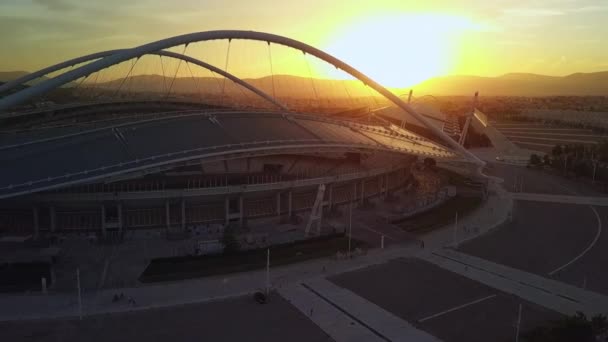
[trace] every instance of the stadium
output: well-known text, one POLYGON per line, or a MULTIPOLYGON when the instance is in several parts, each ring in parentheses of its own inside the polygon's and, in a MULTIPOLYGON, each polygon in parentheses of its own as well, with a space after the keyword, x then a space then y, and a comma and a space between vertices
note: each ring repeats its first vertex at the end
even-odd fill
MULTIPOLYGON (((354 204, 359 208, 376 203, 391 203, 390 198, 402 198, 383 213, 387 217, 418 209, 447 194, 440 180, 431 180, 422 200, 410 190, 421 182, 415 177, 416 169, 428 163, 464 169, 474 177, 481 164, 454 139, 454 129, 441 114, 419 114, 424 105, 409 104, 346 64, 315 48, 280 36, 248 31, 212 31, 175 37, 129 49, 109 51, 78 58, 41 70, 0 86, 0 110, 3 130, 0 149, 0 231, 3 243, 32 243, 47 247, 66 237, 79 236, 95 242, 110 243, 141 237, 183 242, 178 249, 172 247, 171 256, 209 253, 221 248, 220 242, 227 226, 235 229, 242 245, 253 249, 325 235, 344 233, 346 225, 331 223, 331 218, 340 216, 354 204), (372 110, 368 107, 338 105, 328 109, 279 97, 229 73, 196 59, 162 49, 206 39, 247 39, 288 46, 321 59, 350 74, 383 96, 383 106, 372 110), (46 106, 39 97, 108 67, 147 54, 167 56, 208 68, 254 94, 245 102, 227 96, 208 96, 200 101, 174 96, 152 98, 132 94, 115 98, 46 106), (71 69, 25 87, 26 82, 74 65, 71 69)), ((12 251, 3 257, 16 262, 32 259, 31 253, 16 253, 12 251)), ((54 250, 47 252, 54 257, 60 252, 54 250)))

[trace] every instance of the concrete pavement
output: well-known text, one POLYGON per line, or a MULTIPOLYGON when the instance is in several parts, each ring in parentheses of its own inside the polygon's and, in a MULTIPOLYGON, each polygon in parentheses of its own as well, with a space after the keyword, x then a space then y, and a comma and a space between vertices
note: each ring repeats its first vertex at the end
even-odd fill
POLYGON ((555 203, 577 204, 582 205, 604 206, 608 206, 608 197, 579 196, 567 195, 560 195, 537 193, 510 193, 509 196, 514 200, 533 201, 555 203))
POLYGON ((448 249, 441 249, 429 253, 421 254, 421 258, 442 268, 459 274, 502 291, 513 294, 528 301, 535 303, 566 315, 572 315, 579 311, 591 316, 608 313, 608 296, 599 294, 536 275, 448 249))
POLYGON ((285 288, 280 290, 281 295, 287 299, 297 308, 337 341, 402 341, 439 342, 440 340, 425 332, 417 329, 407 322, 361 297, 322 278, 315 278, 300 284, 292 284, 285 288))

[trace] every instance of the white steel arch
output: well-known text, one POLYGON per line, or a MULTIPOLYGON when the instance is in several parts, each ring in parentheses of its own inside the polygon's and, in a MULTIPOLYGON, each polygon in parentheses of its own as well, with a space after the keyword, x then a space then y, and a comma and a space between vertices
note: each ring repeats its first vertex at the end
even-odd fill
POLYGON ((0 99, 0 111, 21 103, 34 96, 38 96, 62 85, 105 68, 145 54, 176 46, 197 42, 215 40, 234 39, 263 41, 293 48, 312 55, 331 64, 358 79, 413 116, 421 122, 430 130, 455 150, 461 152, 466 159, 480 166, 486 164, 464 148, 442 131, 430 123, 427 118, 420 114, 394 94, 356 69, 327 53, 309 45, 296 40, 281 36, 262 32, 235 30, 219 30, 213 31, 199 32, 175 36, 146 44, 111 55, 60 75, 37 85, 0 99))
MULTIPOLYGON (((222 76, 227 78, 249 90, 284 111, 290 111, 286 106, 261 90, 238 77, 230 73, 196 58, 170 51, 161 50, 153 52, 147 54, 163 56, 180 60, 194 64, 222 76)), ((20 85, 48 74, 77 64, 89 62, 98 59, 107 57, 117 53, 123 52, 129 49, 121 49, 119 50, 110 50, 96 53, 72 59, 37 71, 23 76, 19 78, 6 83, 0 86, 0 93, 4 91, 12 89, 20 85)))

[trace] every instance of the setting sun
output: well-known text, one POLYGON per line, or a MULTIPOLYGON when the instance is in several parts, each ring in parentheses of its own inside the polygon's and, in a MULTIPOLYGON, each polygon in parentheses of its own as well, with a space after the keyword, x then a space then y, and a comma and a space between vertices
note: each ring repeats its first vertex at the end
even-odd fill
POLYGON ((475 29, 475 25, 467 18, 456 16, 433 14, 390 14, 368 17, 352 22, 336 32, 326 44, 325 49, 330 53, 346 61, 383 85, 396 88, 411 86, 432 77, 448 73, 453 64, 456 53, 458 37, 467 30, 475 29))

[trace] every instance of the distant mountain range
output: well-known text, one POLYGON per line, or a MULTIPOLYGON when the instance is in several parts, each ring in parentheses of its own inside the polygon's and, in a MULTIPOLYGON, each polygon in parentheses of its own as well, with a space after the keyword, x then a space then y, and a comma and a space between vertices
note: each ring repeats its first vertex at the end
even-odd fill
MULTIPOLYGON (((30 72, 22 71, 14 71, 4 72, 0 71, 0 83, 2 84, 15 79, 19 78, 28 74, 30 72)), ((48 79, 49 78, 42 76, 44 77, 42 77, 31 82, 28 82, 28 85, 33 85, 41 82, 48 79)))
MULTIPOLYGON (((608 96, 608 71, 591 73, 578 73, 562 77, 523 73, 512 73, 497 77, 463 76, 458 75, 432 78, 414 87, 414 94, 455 95, 471 95, 476 91, 480 91, 481 95, 492 96, 561 96, 573 95, 608 96)), ((315 79, 286 75, 277 75, 244 80, 270 94, 275 94, 280 97, 308 98, 321 97, 366 97, 374 94, 358 81, 341 81, 322 79, 315 79)), ((173 93, 214 93, 224 91, 228 93, 242 92, 232 81, 221 78, 205 77, 196 78, 186 77, 176 78, 173 82, 172 78, 159 75, 140 75, 132 77, 121 86, 131 91, 162 92, 171 87, 173 93)), ((0 83, 25 75, 23 70, 13 72, 0 72, 0 83)), ((95 85, 111 89, 117 89, 123 80, 115 80, 95 85)), ((397 94, 406 93, 409 89, 396 89, 397 94)), ((31 84, 42 82, 43 78, 31 84)))
POLYGON ((10 71, 8 72, 0 72, 0 82, 2 82, 4 83, 11 80, 18 78, 27 74, 29 73, 25 71, 10 71))
POLYGON ((608 96, 608 71, 591 73, 577 73, 561 77, 522 73, 512 73, 497 77, 461 76, 451 76, 432 78, 414 87, 414 92, 445 95, 470 95, 479 90, 482 95, 493 96, 558 96, 577 95, 608 96))

